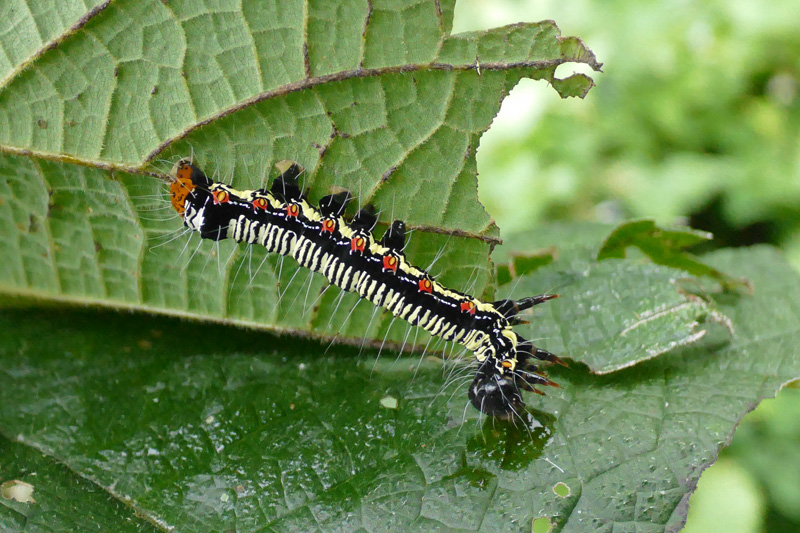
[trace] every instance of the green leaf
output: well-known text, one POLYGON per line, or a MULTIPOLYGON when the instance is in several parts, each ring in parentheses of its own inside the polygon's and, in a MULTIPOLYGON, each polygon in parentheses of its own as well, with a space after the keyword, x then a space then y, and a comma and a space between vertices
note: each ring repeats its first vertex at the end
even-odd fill
POLYGON ((600 66, 577 38, 562 38, 552 21, 450 36, 454 2, 341 2, 336 5, 296 2, 215 4, 122 0, 96 6, 63 2, 59 12, 16 9, 0 26, 0 229, 0 292, 5 303, 24 307, 0 312, 0 445, 5 449, 0 481, 17 478, 35 485, 36 504, 0 501, 4 527, 38 524, 69 531, 90 521, 108 529, 217 530, 297 529, 523 529, 552 522, 563 531, 623 528, 677 529, 701 470, 712 462, 745 411, 800 372, 795 353, 797 276, 768 248, 728 252, 708 258, 711 268, 752 278, 756 294, 684 296, 672 284, 688 272, 625 257, 595 263, 597 229, 564 227, 565 246, 552 234, 538 234, 518 252, 558 245, 553 263, 539 267, 502 289, 517 297, 563 287, 565 297, 547 305, 531 327, 536 342, 610 375, 598 376, 581 365, 550 371, 561 386, 544 399, 533 398, 524 424, 484 420, 466 404, 463 386, 469 372, 421 356, 380 359, 314 343, 159 317, 24 309, 31 299, 147 311, 359 342, 364 338, 414 343, 404 326, 347 296, 341 301, 320 280, 251 248, 203 243, 178 235, 180 222, 168 214, 163 178, 174 160, 191 155, 202 168, 239 187, 262 186, 274 161, 292 159, 302 163, 312 200, 341 185, 381 208, 383 223, 400 216, 417 230, 407 254, 423 267, 437 259, 435 274, 446 284, 480 294, 493 292, 493 273, 488 257, 499 233, 476 197, 475 148, 509 90, 524 76, 548 80, 561 95, 583 96, 592 84, 584 74, 557 81, 554 68, 568 61, 600 66), (735 324, 736 335, 686 346, 710 320, 735 324), (38 36, 19 47, 12 38, 38 27, 38 36))
MULTIPOLYGON (((324 281, 256 249, 178 235, 182 223, 168 207, 164 176, 178 158, 189 156, 208 173, 244 189, 266 185, 273 163, 291 158, 308 170, 303 177, 313 202, 335 187, 346 187, 381 211, 381 225, 402 217, 415 232, 407 253, 422 268, 437 259, 434 273, 442 283, 481 295, 493 292, 494 282, 488 258, 499 231, 478 200, 475 155, 479 138, 489 127, 504 97, 522 77, 555 81, 557 65, 576 61, 600 69, 592 53, 577 38, 562 38, 553 21, 519 24, 485 31, 451 35, 454 1, 414 0, 394 2, 229 2, 217 3, 125 0, 104 3, 89 11, 80 3, 71 3, 32 46, 7 52, 15 43, 0 40, 9 62, 0 86, 0 180, 0 253, 12 259, 0 267, 0 293, 23 297, 157 312, 361 343, 365 335, 375 344, 403 342, 404 329, 383 314, 372 320, 373 310, 335 289, 325 291, 324 281)), ((14 9, 15 17, 0 22, 0 36, 12 34, 10 23, 26 29, 55 14, 14 9)), ((580 75, 556 88, 564 94, 584 95, 592 80, 580 75)))
POLYGON ((510 267, 510 271, 512 272, 514 277, 521 276, 530 273, 543 266, 550 264, 555 258, 555 248, 547 250, 541 250, 537 252, 525 254, 514 254, 510 267))
POLYGON ((602 374, 628 367, 670 351, 678 347, 699 342, 722 342, 734 332, 735 327, 707 293, 691 294, 684 290, 684 285, 694 285, 695 280, 686 271, 640 259, 615 259, 603 252, 630 224, 625 224, 612 231, 600 247, 597 241, 610 231, 606 226, 575 225, 570 233, 568 224, 542 227, 535 232, 512 234, 508 240, 517 248, 538 249, 549 235, 557 245, 523 260, 512 252, 510 272, 518 274, 526 268, 530 273, 509 280, 499 291, 500 298, 543 293, 561 294, 561 298, 547 304, 540 311, 553 319, 543 324, 534 316, 529 326, 520 326, 517 330, 560 357, 582 362, 594 372, 602 374))
MULTIPOLYGON (((592 371, 602 374, 628 367, 670 351, 678 347, 695 343, 707 336, 712 325, 726 325, 732 330, 728 319, 711 303, 697 297, 681 293, 675 284, 685 276, 680 271, 657 265, 611 260, 588 265, 579 263, 584 268, 564 270, 565 264, 557 263, 551 268, 545 268, 513 285, 515 295, 530 294, 543 289, 563 295, 541 312, 551 315, 553 321, 545 326, 531 318, 531 325, 518 328, 527 338, 542 339, 536 342, 562 357, 585 363, 592 371)), ((500 294, 506 297, 506 291, 501 289, 500 294)))
POLYGON ((653 220, 637 220, 620 225, 606 240, 597 255, 598 260, 613 258, 625 258, 627 247, 636 247, 655 263, 680 269, 697 276, 706 276, 715 279, 726 289, 747 288, 747 280, 737 280, 705 264, 683 250, 689 247, 711 240, 713 236, 708 233, 686 228, 667 230, 657 227, 653 220))
MULTIPOLYGON (((82 531, 95 530, 100 526, 107 531, 132 532, 152 532, 160 529, 154 524, 136 515, 135 510, 119 499, 112 496, 95 483, 85 479, 51 457, 25 444, 0 434, 0 454, 3 458, 0 468, 0 484, 4 489, 15 481, 26 483, 34 490, 26 504, 7 497, 5 489, 0 500, 0 528, 4 531, 62 530, 82 531)), ((17 402, 30 402, 30 398, 18 397, 17 402)))
MULTIPOLYGON (((582 531, 614 528, 676 531, 684 521, 688 498, 704 468, 712 463, 744 413, 800 373, 798 318, 795 303, 800 297, 799 277, 773 249, 756 248, 721 252, 702 258, 715 268, 752 280, 755 295, 722 294, 715 303, 736 325, 736 335, 723 345, 684 347, 612 374, 597 377, 580 365, 550 371, 562 387, 532 399, 528 427, 481 420, 474 410, 465 408, 463 379, 448 384, 439 362, 415 357, 356 357, 340 346, 322 356, 323 347, 315 343, 159 318, 90 312, 19 311, 0 314, 0 434, 35 448, 128 504, 140 515, 177 530, 348 529, 385 530, 451 528, 490 530, 529 529, 535 517, 548 517, 560 531, 582 531), (396 409, 382 405, 385 397, 396 399, 396 409)), ((79 486, 73 496, 77 510, 93 497, 89 489, 79 486)), ((38 484, 35 505, 59 505, 38 484)), ((535 322, 541 329, 555 329, 556 319, 544 312, 535 322)), ((63 511, 65 525, 81 511, 63 511)))

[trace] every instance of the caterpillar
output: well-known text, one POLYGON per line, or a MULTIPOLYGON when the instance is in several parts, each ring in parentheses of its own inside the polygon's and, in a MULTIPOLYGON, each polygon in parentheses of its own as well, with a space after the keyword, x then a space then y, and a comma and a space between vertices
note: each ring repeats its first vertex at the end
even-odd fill
POLYGON ((488 303, 440 285, 429 273, 410 264, 404 256, 406 226, 402 220, 394 220, 379 240, 372 237, 377 221, 374 207, 366 205, 348 222, 343 215, 352 196, 347 190, 325 196, 313 207, 297 181, 302 169, 297 163, 283 162, 283 171, 268 189, 239 191, 223 183, 213 181, 188 160, 180 160, 171 170, 170 201, 188 229, 199 232, 202 238, 218 241, 226 238, 264 247, 270 252, 293 257, 300 265, 326 277, 330 283, 346 291, 355 292, 367 300, 435 336, 461 344, 475 355, 477 368, 467 396, 475 408, 489 416, 508 417, 518 414, 524 406, 521 390, 545 394, 534 386, 557 386, 535 363, 543 361, 565 365, 560 358, 516 334, 511 326, 524 322, 516 316, 522 311, 558 296, 554 294, 544 294, 516 300, 506 299, 488 303))

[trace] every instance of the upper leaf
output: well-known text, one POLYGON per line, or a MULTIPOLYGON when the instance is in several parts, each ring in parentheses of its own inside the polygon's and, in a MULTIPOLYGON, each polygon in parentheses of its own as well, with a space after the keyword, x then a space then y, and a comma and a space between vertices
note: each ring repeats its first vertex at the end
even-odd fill
POLYGON ((450 36, 454 3, 429 0, 328 3, 293 1, 208 3, 120 0, 74 16, 43 44, 17 57, 0 86, 0 150, 9 154, 0 160, 1 216, 11 230, 0 238, 0 247, 12 260, 0 267, 0 290, 7 293, 136 308, 330 336, 361 341, 368 322, 368 337, 401 341, 403 332, 381 317, 372 322, 369 309, 348 314, 358 300, 347 296, 341 305, 351 322, 330 324, 340 304, 335 290, 322 294, 324 282, 255 250, 172 238, 181 225, 167 208, 165 187, 158 181, 177 158, 190 156, 209 174, 243 188, 264 186, 273 163, 291 158, 307 169, 303 180, 314 202, 334 186, 349 188, 362 203, 374 203, 384 224, 394 216, 429 235, 414 235, 407 256, 424 268, 440 255, 434 274, 445 284, 480 295, 493 290, 488 257, 499 231, 478 201, 475 156, 479 137, 490 125, 505 95, 522 76, 549 80, 562 94, 583 96, 593 83, 583 75, 559 85, 553 77, 556 66, 572 61, 600 68, 593 55, 576 38, 562 38, 551 20, 450 36))

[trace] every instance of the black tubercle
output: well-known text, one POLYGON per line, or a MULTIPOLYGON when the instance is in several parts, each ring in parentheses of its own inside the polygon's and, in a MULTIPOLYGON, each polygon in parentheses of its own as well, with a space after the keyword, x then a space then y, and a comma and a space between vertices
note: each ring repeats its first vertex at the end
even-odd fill
POLYGON ((303 169, 298 164, 293 164, 275 179, 271 186, 270 191, 275 197, 284 202, 288 202, 297 201, 303 198, 302 192, 299 185, 298 178, 303 169))
POLYGON ((377 219, 375 207, 370 204, 367 204, 356 214, 350 224, 351 228, 357 231, 361 230, 368 233, 372 231, 372 230, 377 223, 377 219))
POLYGON ((549 386, 553 386, 558 387, 558 385, 550 380, 538 370, 515 370, 514 380, 520 388, 530 392, 534 392, 543 395, 545 394, 535 388, 536 385, 549 386))
POLYGON ((564 366, 568 366, 564 361, 552 353, 534 346, 532 342, 519 336, 518 337, 517 352, 520 363, 525 363, 532 357, 538 360, 554 363, 564 366))
POLYGON ((396 252, 402 252, 405 246, 406 227, 404 222, 396 219, 386 231, 380 241, 381 245, 396 252))
POLYGON ((352 199, 352 194, 348 191, 343 191, 338 193, 328 195, 323 197, 319 202, 318 206, 320 213, 325 217, 338 217, 344 214, 347 205, 352 199))
POLYGON ((549 294, 551 295, 544 294, 531 297, 524 298, 516 301, 514 300, 507 299, 496 301, 492 303, 496 310, 508 318, 514 317, 520 312, 547 301, 558 297, 558 295, 549 294))

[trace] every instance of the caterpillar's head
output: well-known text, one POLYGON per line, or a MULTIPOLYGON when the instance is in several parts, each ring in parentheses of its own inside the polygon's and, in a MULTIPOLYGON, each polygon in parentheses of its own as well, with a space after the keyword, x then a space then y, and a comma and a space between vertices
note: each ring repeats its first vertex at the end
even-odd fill
POLYGON ((468 391, 468 397, 474 407, 487 415, 504 418, 519 412, 524 406, 520 389, 512 372, 507 371, 503 372, 494 366, 493 358, 488 358, 480 367, 468 391))
POLYGON ((170 186, 170 194, 172 206, 182 217, 185 211, 185 202, 188 196, 198 187, 209 187, 211 182, 202 171, 187 160, 180 160, 173 168, 170 174, 173 178, 173 182, 170 186))

